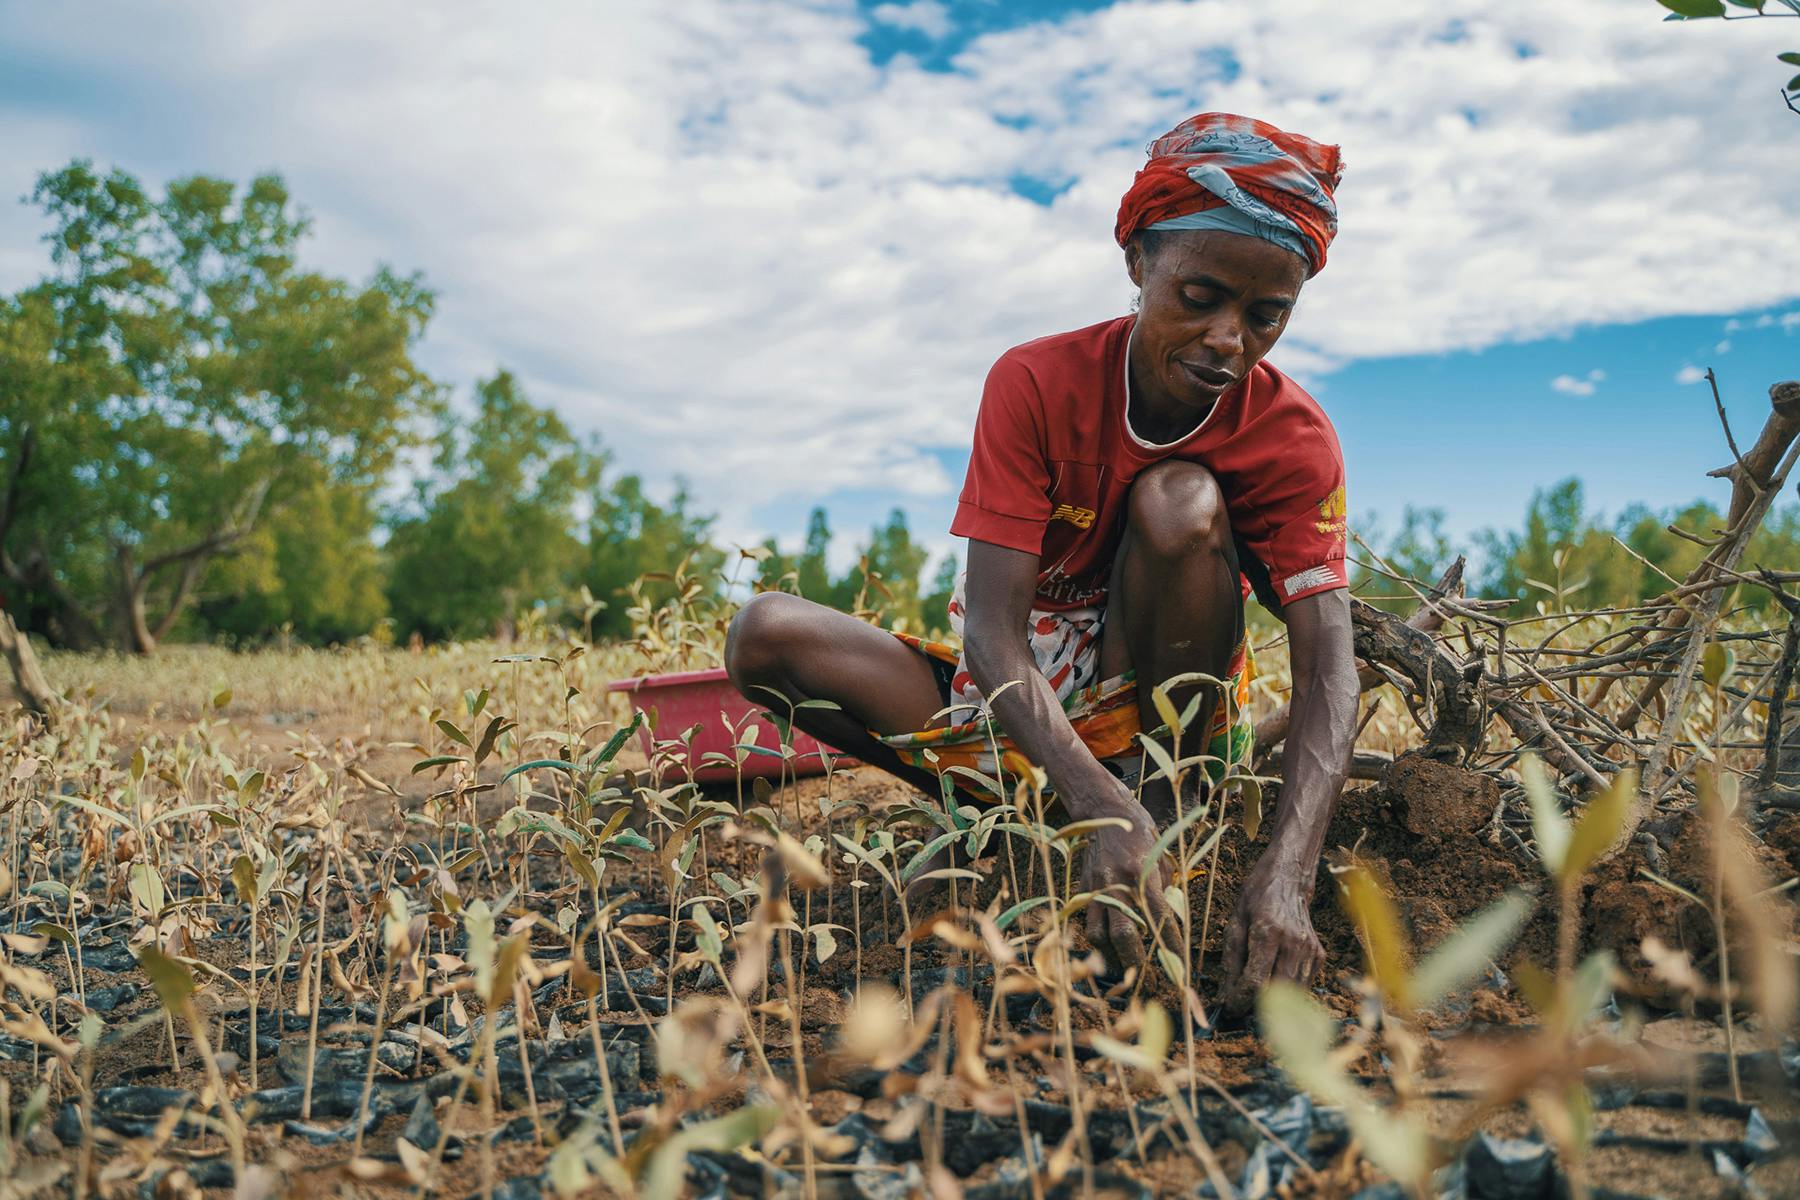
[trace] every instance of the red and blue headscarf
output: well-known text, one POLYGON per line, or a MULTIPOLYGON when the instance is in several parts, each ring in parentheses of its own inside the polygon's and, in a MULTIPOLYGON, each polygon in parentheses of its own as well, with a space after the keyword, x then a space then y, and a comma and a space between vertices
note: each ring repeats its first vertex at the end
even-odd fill
POLYGON ((1342 169, 1340 150, 1250 118, 1225 113, 1203 113, 1188 119, 1150 144, 1146 163, 1121 201, 1114 235, 1122 247, 1142 230, 1218 229, 1261 237, 1302 256, 1308 263, 1310 276, 1321 270, 1338 225, 1334 194, 1342 169))

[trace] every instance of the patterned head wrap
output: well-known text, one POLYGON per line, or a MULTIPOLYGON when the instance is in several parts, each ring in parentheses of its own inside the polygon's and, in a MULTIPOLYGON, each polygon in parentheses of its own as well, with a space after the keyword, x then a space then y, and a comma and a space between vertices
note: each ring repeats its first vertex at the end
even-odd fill
POLYGON ((1341 175, 1341 151, 1250 118, 1224 113, 1203 113, 1190 118, 1149 145, 1149 159, 1121 200, 1114 236, 1122 247, 1141 230, 1219 229, 1261 237, 1298 254, 1309 263, 1309 277, 1321 271, 1338 224, 1333 192, 1341 175))

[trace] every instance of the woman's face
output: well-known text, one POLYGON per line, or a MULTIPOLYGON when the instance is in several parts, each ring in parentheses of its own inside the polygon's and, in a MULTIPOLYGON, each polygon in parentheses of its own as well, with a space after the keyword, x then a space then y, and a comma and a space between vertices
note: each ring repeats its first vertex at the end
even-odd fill
POLYGON ((1142 293, 1131 351, 1133 382, 1150 392, 1150 397, 1206 411, 1223 392, 1242 380, 1280 338, 1308 273, 1302 257, 1261 238, 1216 229, 1157 232, 1133 239, 1126 251, 1128 273, 1142 293))

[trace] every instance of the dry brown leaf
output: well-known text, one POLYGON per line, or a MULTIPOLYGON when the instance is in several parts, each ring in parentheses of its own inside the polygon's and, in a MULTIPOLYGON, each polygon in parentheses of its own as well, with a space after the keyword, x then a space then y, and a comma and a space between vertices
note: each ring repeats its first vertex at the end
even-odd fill
POLYGON ((1679 991, 1695 997, 1706 997, 1712 990, 1694 969, 1689 955, 1684 951, 1668 946, 1653 934, 1642 939, 1640 950, 1656 978, 1679 991))
POLYGON ((14 953, 32 957, 42 953, 48 948, 49 940, 48 936, 8 932, 0 934, 0 944, 3 944, 14 953))

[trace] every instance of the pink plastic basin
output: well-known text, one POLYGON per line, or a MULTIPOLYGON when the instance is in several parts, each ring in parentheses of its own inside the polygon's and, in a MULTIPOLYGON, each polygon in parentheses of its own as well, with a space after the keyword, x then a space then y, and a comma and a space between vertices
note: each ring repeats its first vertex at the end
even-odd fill
MULTIPOLYGON (((750 724, 759 727, 754 744, 758 748, 745 753, 741 768, 742 778, 777 777, 782 771, 778 730, 762 713, 769 707, 746 700, 729 681, 727 672, 721 668, 646 676, 612 682, 607 690, 626 693, 633 707, 647 716, 654 710, 660 739, 668 742, 692 726, 699 726, 690 743, 695 779, 702 782, 732 782, 738 775, 733 766, 706 761, 713 751, 735 761, 733 728, 742 735, 750 724)), ((821 748, 840 760, 843 755, 795 729, 790 742, 794 753, 787 767, 794 776, 820 775, 826 769, 820 755, 821 748)), ((640 734, 642 749, 648 758, 653 750, 651 731, 646 723, 640 734)), ((673 773, 676 778, 685 778, 687 762, 678 762, 673 773)))

